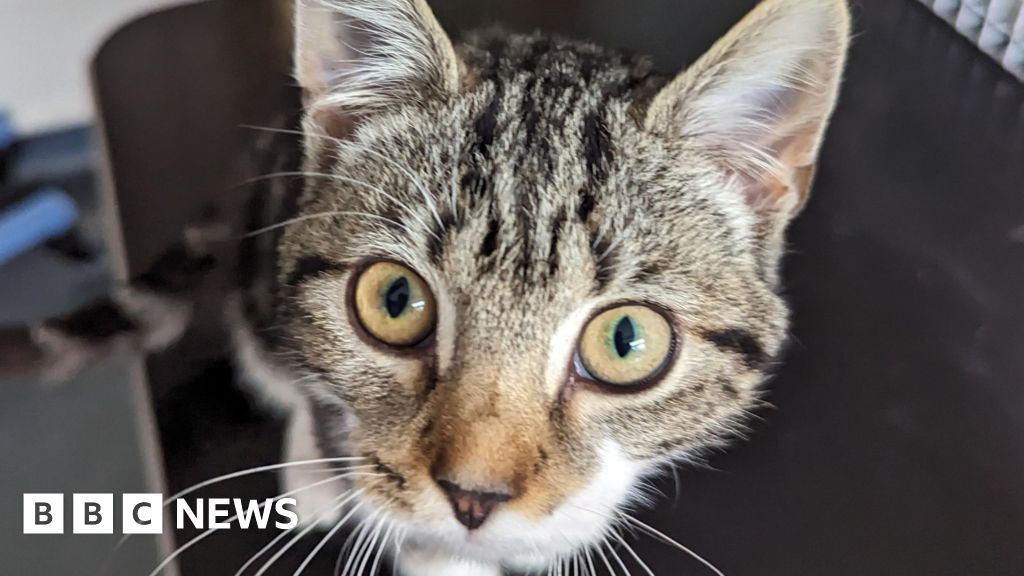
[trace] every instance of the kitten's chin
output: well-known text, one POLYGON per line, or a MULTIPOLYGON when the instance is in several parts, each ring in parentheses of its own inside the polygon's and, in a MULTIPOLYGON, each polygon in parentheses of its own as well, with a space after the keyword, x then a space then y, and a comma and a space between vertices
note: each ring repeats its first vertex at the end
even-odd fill
POLYGON ((499 511, 477 530, 467 531, 452 517, 429 523, 410 522, 407 526, 411 544, 459 559, 523 571, 545 568, 557 560, 601 544, 614 524, 618 508, 630 501, 635 492, 636 482, 643 472, 643 466, 626 458, 617 445, 609 442, 600 450, 601 464, 599 470, 584 489, 571 496, 549 515, 539 520, 527 518, 513 511, 499 511))

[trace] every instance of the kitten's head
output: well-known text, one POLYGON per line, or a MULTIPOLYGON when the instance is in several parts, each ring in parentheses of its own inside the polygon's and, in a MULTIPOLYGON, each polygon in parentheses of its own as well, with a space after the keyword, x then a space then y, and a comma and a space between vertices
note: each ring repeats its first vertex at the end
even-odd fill
POLYGON ((454 47, 422 0, 305 0, 298 10, 298 75, 306 93, 307 168, 310 172, 298 220, 288 227, 281 246, 290 335, 314 381, 309 387, 325 449, 369 457, 387 477, 355 478, 367 509, 381 511, 416 539, 439 542, 454 553, 497 562, 535 554, 547 559, 599 540, 642 477, 666 462, 693 455, 737 431, 785 337, 788 312, 776 289, 785 226, 806 200, 822 135, 834 106, 848 38, 847 8, 842 0, 767 0, 683 74, 672 80, 653 75, 647 62, 583 44, 544 37, 481 33, 454 47))

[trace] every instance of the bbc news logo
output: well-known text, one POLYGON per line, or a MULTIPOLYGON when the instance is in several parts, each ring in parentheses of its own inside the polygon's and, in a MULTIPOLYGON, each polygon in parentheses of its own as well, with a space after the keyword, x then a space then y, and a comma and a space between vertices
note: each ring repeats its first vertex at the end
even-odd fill
MULTIPOLYGON (((291 498, 268 499, 263 501, 220 498, 210 498, 191 502, 181 499, 174 501, 176 529, 191 527, 197 529, 230 529, 235 522, 240 529, 266 529, 271 526, 278 529, 292 529, 298 525, 297 502, 291 498)), ((70 515, 72 534, 113 534, 115 530, 114 494, 72 494, 70 515)), ((120 530, 121 534, 162 534, 164 529, 164 497, 160 494, 123 494, 121 500, 120 530)), ((66 526, 65 509, 65 496, 61 494, 23 494, 23 534, 64 534, 66 526)))

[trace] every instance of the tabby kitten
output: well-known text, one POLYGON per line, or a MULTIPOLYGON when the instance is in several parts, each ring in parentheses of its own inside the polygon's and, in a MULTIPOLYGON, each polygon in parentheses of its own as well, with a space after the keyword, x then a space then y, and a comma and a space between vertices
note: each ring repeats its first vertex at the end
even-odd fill
MULTIPOLYGON (((299 0, 296 10, 296 71, 305 97, 303 189, 288 197, 262 238, 267 276, 248 285, 233 320, 240 363, 250 382, 292 413, 285 461, 348 457, 363 458, 373 472, 326 484, 329 474, 291 466, 284 475, 287 490, 313 486, 299 494, 303 520, 334 528, 338 520, 368 519, 378 527, 373 543, 390 551, 402 576, 491 575, 508 568, 541 568, 601 544, 619 521, 618 510, 636 498, 638 482, 664 465, 721 444, 740 426, 786 337, 787 308, 777 293, 785 227, 807 200, 820 143, 837 97, 849 34, 845 0, 766 0, 689 69, 673 79, 655 75, 648 60, 565 39, 484 31, 453 45, 423 0, 299 0)), ((76 337, 65 322, 37 328, 34 338, 46 350, 66 350, 76 337)), ((107 307, 147 334, 159 322, 139 303, 125 311, 122 298, 107 307)), ((141 284, 134 291, 154 295, 159 286, 141 284)))

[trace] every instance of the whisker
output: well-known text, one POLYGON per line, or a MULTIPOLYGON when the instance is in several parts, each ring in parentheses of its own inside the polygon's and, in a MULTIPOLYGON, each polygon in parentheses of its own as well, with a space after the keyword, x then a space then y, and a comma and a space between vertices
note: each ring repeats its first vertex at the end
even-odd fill
POLYGON ((594 565, 591 550, 589 547, 585 549, 585 559, 587 563, 586 565, 588 569, 586 573, 589 576, 597 576, 597 572, 594 565))
MULTIPOLYGON (((421 194, 425 204, 432 214, 439 227, 442 231, 445 226, 434 199, 421 179, 407 167, 396 161, 372 149, 366 148, 361 151, 375 157, 389 164, 404 174, 418 190, 421 194)), ((275 133, 317 137, 344 144, 343 140, 324 135, 306 134, 302 131, 276 128, 263 127, 251 125, 242 125, 243 128, 275 133)), ((429 232, 433 232, 425 228, 429 232)))
MULTIPOLYGON (((216 477, 196 484, 173 495, 166 499, 162 505, 165 509, 174 501, 211 485, 238 478, 265 472, 278 470, 289 467, 331 462, 365 461, 366 457, 345 457, 292 462, 251 468, 216 477)), ((101 576, 107 574, 112 563, 114 556, 133 535, 125 534, 118 542, 111 551, 100 572, 101 576)), ((341 472, 363 468, 373 468, 373 465, 365 465, 342 468, 338 468, 330 471, 341 472)))
POLYGON ((631 523, 641 530, 669 545, 689 555, 712 571, 718 576, 725 576, 724 573, 715 566, 709 561, 699 555, 691 549, 668 536, 662 532, 639 520, 625 513, 620 512, 621 517, 626 521, 631 523))
MULTIPOLYGON (((351 462, 366 461, 367 457, 341 457, 337 458, 328 458, 297 461, 257 467, 234 472, 201 482, 179 492, 171 496, 164 501, 165 507, 174 501, 208 486, 225 481, 260 473, 278 470, 291 467, 337 462, 351 462)), ((346 471, 350 469, 373 467, 373 465, 361 465, 347 468, 339 471, 346 471)))
POLYGON ((292 576, 299 576, 312 561, 314 558, 333 537, 358 510, 363 504, 358 504, 341 519, 336 524, 321 540, 313 550, 309 554, 299 567, 292 576))
POLYGON ((612 533, 616 539, 645 572, 649 576, 656 576, 652 570, 647 565, 633 549, 618 533, 612 533))
POLYGON ((600 543, 595 547, 595 550, 598 555, 607 569, 610 576, 616 576, 616 573, 612 566, 607 557, 604 553, 603 548, 607 543, 607 537, 604 537, 600 543))
POLYGON ((289 528, 291 529, 284 530, 262 549, 255 554, 237 570, 234 576, 240 576, 261 557, 282 540, 294 532, 295 528, 289 528))
MULTIPOLYGON (((352 558, 351 575, 356 576, 359 564, 360 561, 367 552, 373 534, 374 524, 370 523, 367 528, 362 540, 357 543, 358 544, 353 553, 352 558)), ((350 572, 346 571, 343 575, 348 576, 350 572)))
POLYGON ((307 221, 339 216, 357 216, 385 222, 400 228, 404 228, 404 225, 392 219, 378 215, 370 213, 355 211, 328 211, 309 215, 305 215, 294 218, 272 225, 251 231, 241 236, 242 239, 248 239, 269 232, 292 225, 307 221))
POLYGON ((369 576, 374 576, 377 574, 382 556, 385 549, 395 527, 395 523, 390 521, 388 523, 388 527, 384 534, 383 539, 372 564, 369 576))
POLYGON ((362 576, 364 569, 366 566, 372 552, 376 547, 383 526, 386 519, 381 511, 381 515, 377 520, 376 525, 367 544, 365 553, 363 556, 356 573, 357 576, 362 576))
MULTIPOLYGON (((306 136, 305 132, 298 130, 281 128, 262 126, 247 124, 240 124, 239 128, 257 131, 261 132, 282 134, 302 136, 306 136)), ((333 140, 340 140, 329 136, 323 135, 310 134, 310 136, 323 138, 333 140)))
MULTIPOLYGON (((155 576, 158 574, 172 562, 187 550, 219 531, 224 529, 220 528, 210 528, 195 537, 166 557, 148 576, 155 576)), ((314 483, 291 491, 271 499, 261 507, 261 510, 273 503, 279 500, 330 482, 346 478, 354 474, 348 473, 321 480, 314 483)), ((239 515, 237 514, 224 521, 228 524, 237 520, 239 515)))
POLYGON ((457 196, 459 188, 457 181, 458 177, 458 170, 454 164, 450 172, 450 204, 453 219, 457 227, 461 226, 461 219, 458 208, 457 196))
POLYGON ((626 576, 631 576, 631 569, 630 571, 621 557, 615 549, 610 541, 606 539, 605 541, 609 552, 613 557, 618 565, 626 576))
POLYGON ((294 530, 294 527, 283 531, 257 552, 238 569, 233 576, 240 576, 261 557, 278 544, 282 540, 291 534, 294 530))
MULTIPOLYGON (((320 178, 362 186, 388 199, 395 205, 400 207, 412 218, 418 223, 423 231, 439 240, 440 238, 415 211, 386 190, 365 181, 341 175, 313 172, 293 171, 295 172, 281 172, 260 176, 243 181, 242 186, 273 178, 294 176, 295 177, 320 178)), ((400 226, 410 232, 404 224, 400 226)))
POLYGON ((345 559, 348 558, 348 552, 350 549, 354 549, 354 541, 357 537, 357 535, 362 534, 366 527, 366 522, 364 518, 356 526, 346 539, 340 551, 335 563, 335 567, 332 574, 335 576, 340 576, 342 572, 342 565, 345 559))
POLYGON ((333 179, 335 175, 317 172, 295 171, 280 171, 256 176, 242 180, 234 186, 242 187, 261 182, 278 178, 298 177, 315 178, 333 179))
POLYGON ((421 179, 405 166, 394 160, 389 158, 378 152, 368 148, 361 150, 391 165, 404 174, 420 192, 426 205, 431 211, 440 230, 443 230, 445 226, 443 220, 440 215, 433 197, 426 188, 421 179))
POLYGON ((350 569, 354 567, 362 553, 364 541, 368 538, 369 534, 372 530, 372 524, 375 520, 379 510, 361 522, 359 533, 355 540, 352 548, 353 552, 347 558, 342 572, 342 576, 348 576, 350 569))
POLYGON ((604 261, 618 246, 620 242, 621 238, 617 238, 608 244, 607 248, 600 254, 597 260, 599 263, 604 261))
POLYGON ((407 529, 403 528, 400 528, 399 533, 396 538, 395 550, 394 553, 393 558, 399 558, 401 555, 402 548, 408 536, 407 529))
POLYGON ((336 511, 341 509, 350 501, 363 492, 363 489, 349 495, 347 492, 334 500, 326 511, 318 515, 317 520, 312 522, 296 535, 264 563, 254 576, 261 576, 267 572, 277 560, 278 560, 290 549, 316 528, 319 520, 336 511))

